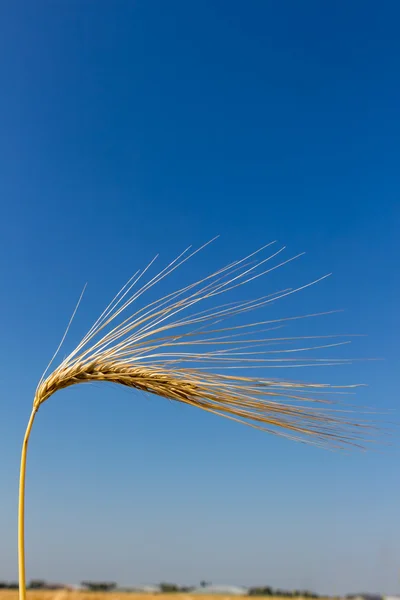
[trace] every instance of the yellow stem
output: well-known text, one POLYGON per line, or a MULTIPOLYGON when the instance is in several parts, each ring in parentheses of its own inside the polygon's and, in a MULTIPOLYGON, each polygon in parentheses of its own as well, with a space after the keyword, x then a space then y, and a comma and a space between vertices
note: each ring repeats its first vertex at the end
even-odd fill
POLYGON ((26 600, 26 588, 25 565, 25 492, 26 460, 28 443, 31 430, 37 409, 33 408, 25 434, 22 447, 20 471, 19 492, 18 521, 18 556, 19 578, 19 600, 26 600))

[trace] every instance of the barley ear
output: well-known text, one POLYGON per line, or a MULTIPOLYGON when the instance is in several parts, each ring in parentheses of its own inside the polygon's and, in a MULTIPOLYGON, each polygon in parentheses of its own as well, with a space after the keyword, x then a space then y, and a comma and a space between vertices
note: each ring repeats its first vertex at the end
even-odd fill
POLYGON ((283 298, 293 295, 321 281, 322 277, 298 287, 281 289, 260 297, 219 303, 221 297, 298 258, 280 259, 283 247, 261 259, 259 254, 273 244, 268 244, 263 248, 167 295, 140 305, 142 296, 197 254, 203 247, 193 251, 189 248, 141 286, 136 285, 147 275, 154 260, 142 271, 137 271, 106 308, 75 349, 48 375, 46 370, 37 387, 31 414, 23 441, 20 472, 18 526, 19 599, 26 600, 24 515, 27 448, 34 419, 39 407, 58 391, 76 384, 103 381, 136 389, 201 409, 273 434, 308 443, 338 447, 361 444, 367 424, 360 420, 348 419, 345 411, 338 411, 331 407, 330 394, 342 394, 357 385, 340 386, 272 378, 267 375, 271 369, 293 369, 349 364, 350 359, 324 358, 318 353, 350 342, 338 335, 277 336, 275 331, 299 319, 313 319, 327 313, 285 316, 279 319, 260 319, 250 322, 245 318, 251 311, 263 309, 283 298), (134 303, 140 304, 138 308, 124 317, 134 303), (244 317, 244 321, 236 322, 237 317, 244 317))

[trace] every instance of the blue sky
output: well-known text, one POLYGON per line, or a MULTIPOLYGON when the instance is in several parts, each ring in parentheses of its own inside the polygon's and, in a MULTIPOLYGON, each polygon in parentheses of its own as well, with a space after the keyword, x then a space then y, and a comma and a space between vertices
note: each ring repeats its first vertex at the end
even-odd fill
MULTIPOLYGON (((257 284, 256 291, 299 283, 332 271, 334 277, 276 307, 277 314, 344 308, 345 312, 319 322, 322 332, 367 333, 350 348, 353 356, 385 358, 325 372, 332 381, 361 381, 368 384, 358 400, 381 411, 398 410, 398 312, 400 83, 399 5, 392 1, 303 1, 103 2, 2 2, 0 13, 1 136, 0 141, 0 271, 4 290, 0 298, 1 419, 0 424, 0 579, 16 579, 16 502, 20 445, 36 384, 58 341, 85 281, 89 287, 65 348, 72 348, 121 284, 158 251, 163 265, 189 244, 200 244, 219 233, 222 238, 181 274, 184 282, 273 240, 287 244, 289 253, 307 252, 299 262, 257 284)), ((42 408, 34 427, 29 454, 27 490, 27 576, 72 582, 88 579, 110 579, 126 584, 166 581, 260 584, 337 593, 361 590, 400 592, 399 449, 395 439, 366 453, 338 454, 288 442, 179 405, 127 391, 101 387, 65 390, 42 408)))

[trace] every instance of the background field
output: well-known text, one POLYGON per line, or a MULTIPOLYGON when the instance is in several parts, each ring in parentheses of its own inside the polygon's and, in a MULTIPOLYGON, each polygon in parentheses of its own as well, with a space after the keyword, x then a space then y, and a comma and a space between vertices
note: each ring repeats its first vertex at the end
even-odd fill
MULTIPOLYGON (((103 593, 99 592, 72 591, 60 590, 54 591, 48 590, 28 591, 28 600, 102 600, 102 598, 109 600, 117 600, 121 599, 126 600, 129 598, 132 600, 171 600, 177 597, 181 600, 203 599, 207 600, 226 600, 237 599, 237 596, 211 595, 206 594, 204 595, 185 593, 173 594, 149 594, 114 592, 103 593)), ((4 590, 0 592, 0 600, 18 600, 18 590, 4 590)), ((268 596, 268 600, 285 600, 282 596, 277 597, 273 596, 268 596)), ((303 600, 299 596, 297 600, 303 600)), ((318 600, 325 600, 321 598, 318 600)))

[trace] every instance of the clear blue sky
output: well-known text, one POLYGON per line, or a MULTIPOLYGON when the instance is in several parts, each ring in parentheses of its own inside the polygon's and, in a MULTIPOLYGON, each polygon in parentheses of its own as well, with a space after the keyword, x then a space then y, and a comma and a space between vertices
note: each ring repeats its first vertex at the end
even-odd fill
MULTIPOLYGON (((285 285, 333 271, 334 277, 301 296, 279 306, 283 314, 311 309, 345 308, 344 314, 321 321, 323 332, 368 333, 350 349, 353 355, 386 359, 325 373, 335 381, 354 380, 369 383, 359 400, 383 410, 398 408, 399 255, 400 9, 398 2, 342 1, 125 1, 1 2, 0 15, 1 134, 0 139, 0 253, 1 409, 0 432, 0 579, 16 579, 16 501, 20 446, 36 383, 57 343, 82 286, 88 280, 89 288, 66 348, 71 348, 123 281, 159 251, 166 262, 190 243, 199 244, 219 233, 223 238, 185 273, 190 277, 242 255, 275 238, 288 245, 291 254, 305 250, 307 255, 282 275, 285 285)), ((110 579, 125 584, 166 581, 262 584, 331 593, 364 590, 400 593, 399 444, 348 456, 287 442, 157 398, 150 400, 137 393, 100 386, 64 391, 43 407, 35 424, 29 454, 27 498, 27 576, 78 583, 82 579, 110 579)), ((257 285, 264 290, 281 281, 278 276, 257 285)))

